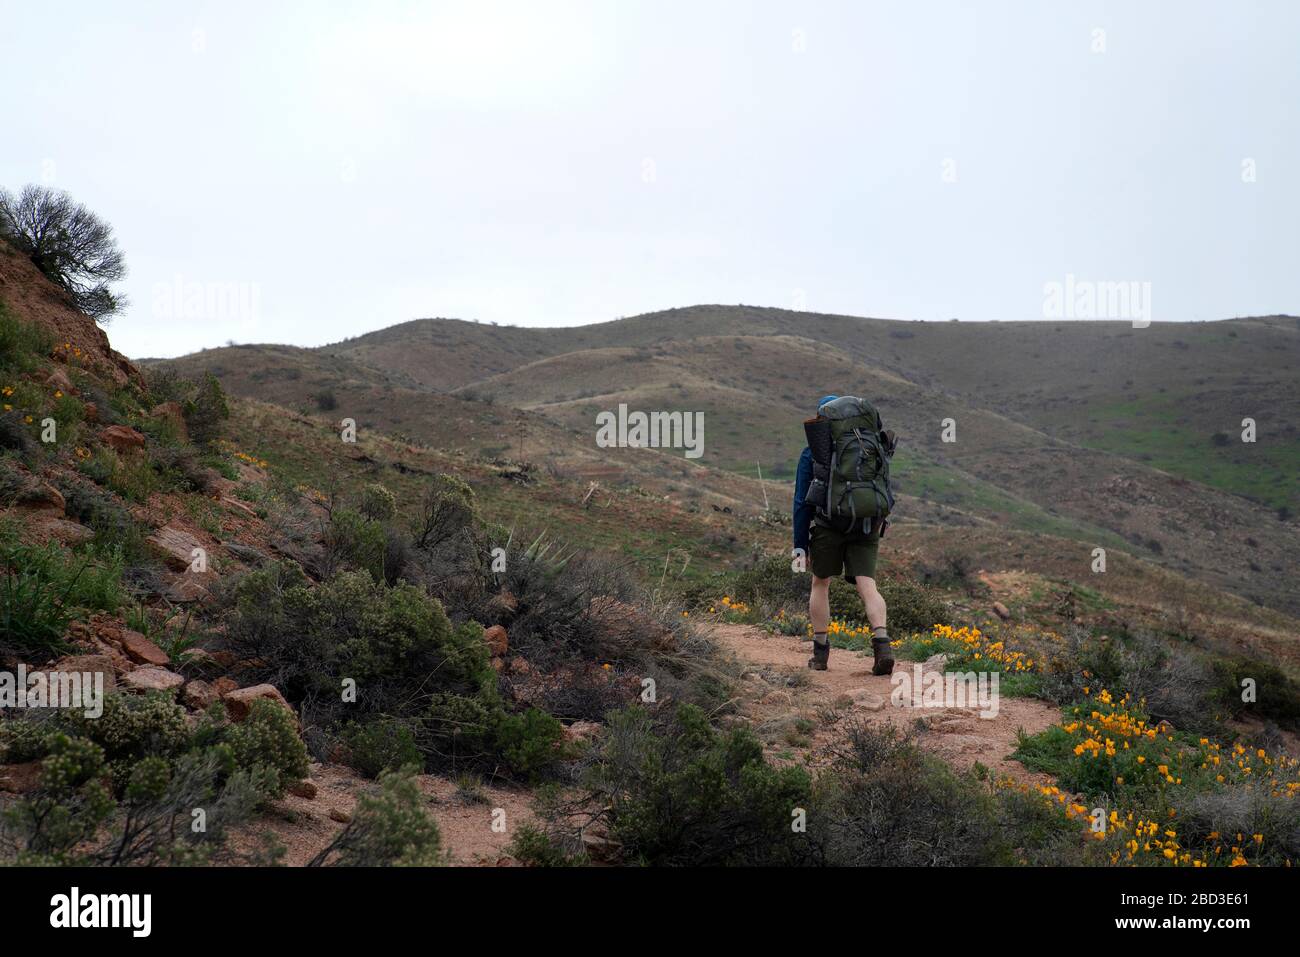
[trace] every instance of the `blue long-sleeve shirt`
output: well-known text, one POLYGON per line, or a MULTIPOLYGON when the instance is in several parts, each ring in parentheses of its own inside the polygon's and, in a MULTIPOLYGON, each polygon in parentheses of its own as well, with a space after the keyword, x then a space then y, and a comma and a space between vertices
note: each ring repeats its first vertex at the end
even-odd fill
POLYGON ((801 454, 796 471, 792 518, 793 532, 793 545, 795 549, 803 549, 806 555, 809 546, 810 528, 815 512, 813 507, 804 502, 813 475, 811 452, 806 446, 801 454))

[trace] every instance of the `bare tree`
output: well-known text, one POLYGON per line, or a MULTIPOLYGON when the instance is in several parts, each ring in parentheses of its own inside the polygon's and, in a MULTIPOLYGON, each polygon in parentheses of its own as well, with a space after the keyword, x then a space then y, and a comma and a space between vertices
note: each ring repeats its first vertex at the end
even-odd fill
POLYGON ((29 183, 17 196, 0 188, 0 236, 31 259, 41 272, 68 293, 77 308, 98 321, 103 321, 126 306, 126 299, 112 292, 109 285, 127 275, 124 258, 113 235, 112 227, 65 192, 29 183))

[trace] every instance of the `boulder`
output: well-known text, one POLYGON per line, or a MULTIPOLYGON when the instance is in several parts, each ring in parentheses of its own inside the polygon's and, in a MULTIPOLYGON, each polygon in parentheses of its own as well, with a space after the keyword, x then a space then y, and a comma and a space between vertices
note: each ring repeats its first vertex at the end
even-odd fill
POLYGON ((92 529, 78 523, 51 514, 51 516, 36 523, 33 530, 45 541, 55 541, 70 547, 86 543, 94 539, 95 533, 92 529))
POLYGON ((944 653, 938 653, 929 657, 922 665, 922 672, 944 672, 948 659, 948 655, 944 653))
POLYGON ((259 566, 268 562, 269 558, 266 554, 257 548, 234 541, 230 542, 223 542, 222 546, 233 556, 246 564, 259 566))
POLYGON ((224 698, 225 695, 238 689, 238 683, 233 679, 227 676, 223 676, 216 679, 210 683, 218 696, 224 698))
POLYGON ((332 820, 341 823, 346 824, 351 822, 352 818, 350 814, 338 808, 331 808, 328 812, 328 817, 332 820))
POLYGON ((268 683, 229 691, 222 696, 231 720, 237 722, 243 721, 251 712, 254 702, 262 699, 274 701, 283 707, 297 719, 296 713, 275 687, 268 683))
POLYGON ((202 547, 200 542, 189 532, 171 525, 164 525, 146 538, 146 544, 162 557, 170 566, 179 571, 188 570, 194 558, 194 549, 202 547))
POLYGON ((124 674, 121 679, 123 687, 128 690, 145 691, 169 691, 174 692, 185 683, 185 679, 180 675, 163 668, 152 666, 143 666, 124 674))
POLYGON ((286 788, 289 793, 302 798, 309 800, 315 799, 318 794, 318 788, 314 783, 306 779, 289 783, 286 788))
POLYGON ((607 864, 617 863, 621 858, 623 845, 602 833, 587 829, 582 834, 582 845, 587 856, 592 862, 607 864))
POLYGON ((225 506, 228 510, 232 510, 242 514, 246 517, 251 518, 258 518, 257 510, 250 504, 239 499, 228 495, 224 495, 220 497, 221 504, 225 506))
POLYGON ((484 638, 488 645, 492 658, 504 657, 508 651, 508 635, 506 629, 500 625, 494 625, 484 630, 484 638))
POLYGON ((106 694, 117 689, 116 669, 112 658, 107 655, 96 654, 94 655, 83 655, 67 656, 58 660, 46 670, 65 673, 94 674, 102 675, 103 690, 106 694))
POLYGON ((564 738, 570 742, 583 742, 591 740, 597 736, 601 731, 602 726, 596 722, 584 720, 578 720, 564 728, 564 738))
POLYGON ((170 664, 170 657, 153 642, 141 633, 129 629, 123 628, 117 641, 118 645, 131 660, 139 664, 161 666, 166 666, 170 664))
POLYGON ((849 690, 847 694, 854 706, 871 711, 880 711, 886 706, 886 699, 881 695, 867 688, 863 687, 849 690))
POLYGON ((48 514, 55 517, 63 516, 65 508, 65 500, 62 494, 49 483, 36 481, 20 489, 15 498, 15 506, 22 511, 39 514, 48 514))
POLYGON ((186 683, 181 694, 181 700, 187 707, 197 711, 204 711, 221 697, 212 685, 201 679, 195 679, 186 683))
POLYGON ((100 430, 99 437, 101 442, 120 453, 129 453, 144 449, 145 439, 143 434, 130 427, 122 425, 113 425, 100 430))
POLYGON ((201 603, 211 598, 211 593, 202 580, 205 576, 199 573, 184 572, 176 575, 165 584, 160 594, 167 600, 176 604, 201 603))
POLYGON ((62 392, 66 395, 77 395, 78 391, 69 377, 66 371, 60 368, 54 368, 45 376, 45 383, 49 388, 58 390, 62 392))

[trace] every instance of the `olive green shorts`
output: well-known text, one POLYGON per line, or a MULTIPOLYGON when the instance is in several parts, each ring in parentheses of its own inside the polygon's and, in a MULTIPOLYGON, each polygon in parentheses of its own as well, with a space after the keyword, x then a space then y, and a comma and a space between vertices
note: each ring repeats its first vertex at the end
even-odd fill
POLYGON ((847 580, 859 576, 871 578, 875 577, 880 538, 878 534, 865 535, 860 530, 845 533, 813 522, 810 532, 810 562, 812 574, 818 578, 828 578, 843 574, 847 580))

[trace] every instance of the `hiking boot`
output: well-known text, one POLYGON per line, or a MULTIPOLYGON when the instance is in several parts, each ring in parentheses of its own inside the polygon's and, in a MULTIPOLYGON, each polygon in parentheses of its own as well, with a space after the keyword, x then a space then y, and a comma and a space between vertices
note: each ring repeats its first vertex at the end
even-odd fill
POLYGON ((829 641, 822 643, 814 641, 813 646, 813 656, 809 659, 808 664, 809 669, 824 671, 828 669, 828 663, 830 647, 829 641))
POLYGON ((892 651, 888 637, 872 637, 872 649, 874 660, 872 674, 877 676, 893 674, 894 662, 892 651))

